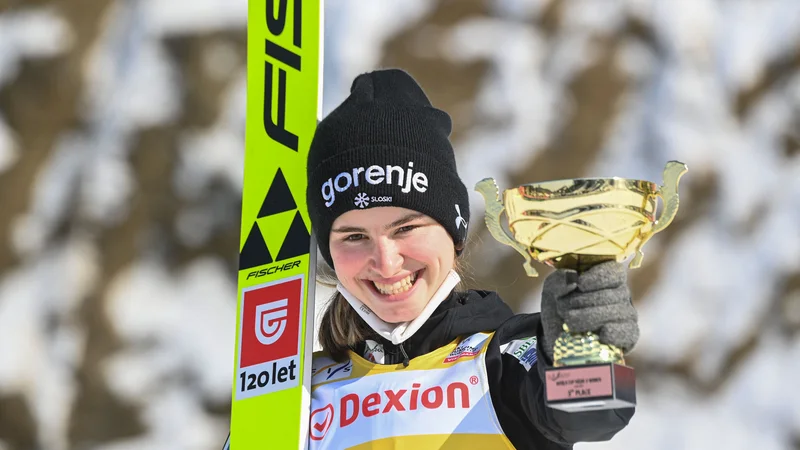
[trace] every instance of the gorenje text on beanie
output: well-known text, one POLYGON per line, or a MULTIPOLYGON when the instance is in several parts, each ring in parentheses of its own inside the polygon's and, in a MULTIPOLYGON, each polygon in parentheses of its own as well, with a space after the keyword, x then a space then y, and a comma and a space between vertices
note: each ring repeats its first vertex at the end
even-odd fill
POLYGON ((390 165, 372 165, 366 168, 362 166, 354 168, 350 171, 344 171, 335 176, 330 178, 322 184, 321 193, 326 206, 330 207, 336 201, 336 192, 344 192, 352 187, 356 188, 363 184, 362 180, 372 185, 384 184, 389 185, 396 184, 402 193, 409 193, 412 188, 420 193, 426 192, 428 187, 428 179, 426 173, 413 171, 413 162, 409 161, 405 173, 402 166, 390 165))

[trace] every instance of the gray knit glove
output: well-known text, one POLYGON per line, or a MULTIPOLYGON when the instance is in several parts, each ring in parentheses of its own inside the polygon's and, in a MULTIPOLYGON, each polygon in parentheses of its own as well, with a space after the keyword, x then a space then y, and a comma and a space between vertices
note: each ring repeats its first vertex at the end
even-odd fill
POLYGON ((553 347, 556 339, 562 332, 562 325, 565 321, 571 332, 595 331, 603 343, 614 345, 626 352, 631 350, 637 342, 639 335, 636 311, 631 302, 631 296, 627 283, 626 267, 620 263, 611 261, 599 264, 580 274, 573 270, 560 269, 550 274, 544 281, 541 310, 541 317, 544 334, 544 349, 551 362, 553 358, 553 347))

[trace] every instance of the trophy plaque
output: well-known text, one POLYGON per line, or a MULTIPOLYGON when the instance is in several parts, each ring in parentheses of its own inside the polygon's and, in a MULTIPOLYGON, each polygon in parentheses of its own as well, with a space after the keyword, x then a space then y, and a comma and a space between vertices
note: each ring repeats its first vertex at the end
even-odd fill
MULTIPOLYGON (((532 277, 539 276, 533 264, 535 260, 553 267, 584 271, 596 264, 611 260, 621 262, 633 255, 629 268, 639 268, 643 255, 641 249, 652 236, 666 228, 674 219, 679 205, 678 186, 680 178, 687 170, 686 164, 670 160, 663 171, 663 185, 659 186, 653 182, 620 178, 590 178, 570 179, 527 184, 503 191, 502 201, 494 178, 485 178, 474 187, 484 198, 486 205, 485 219, 487 227, 496 240, 513 248, 524 257, 526 274, 532 277), (660 215, 656 218, 657 200, 660 196, 663 206, 660 215), (507 219, 507 232, 500 220, 504 211, 507 219)), ((549 407, 569 412, 632 407, 636 402, 634 369, 625 365, 623 350, 601 342, 595 332, 573 333, 564 324, 564 331, 554 343, 554 366, 545 370, 545 400, 549 407)))

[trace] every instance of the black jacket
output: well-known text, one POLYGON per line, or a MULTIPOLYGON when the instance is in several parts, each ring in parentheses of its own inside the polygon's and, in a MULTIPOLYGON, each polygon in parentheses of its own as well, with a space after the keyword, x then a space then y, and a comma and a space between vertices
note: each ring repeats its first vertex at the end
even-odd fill
MULTIPOLYGON (((472 291, 452 293, 417 332, 405 342, 397 346, 378 336, 371 338, 384 345, 385 364, 396 364, 423 355, 451 342, 457 337, 465 337, 481 331, 496 331, 485 356, 492 401, 504 433, 518 450, 556 450, 571 449, 574 442, 608 440, 629 423, 635 408, 568 413, 546 407, 544 403, 544 369, 547 358, 541 346, 543 333, 539 314, 514 314, 495 292, 472 291), (538 337, 537 362, 530 372, 513 355, 501 353, 500 346, 513 340, 534 336, 538 337)), ((363 355, 365 350, 365 342, 353 350, 363 355)))

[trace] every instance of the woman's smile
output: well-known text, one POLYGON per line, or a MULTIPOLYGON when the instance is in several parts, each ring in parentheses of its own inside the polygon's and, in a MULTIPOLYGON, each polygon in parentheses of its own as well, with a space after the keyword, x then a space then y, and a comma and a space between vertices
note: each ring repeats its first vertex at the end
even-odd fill
POLYGON ((381 301, 392 302, 402 301, 414 294, 417 283, 423 270, 419 270, 399 279, 398 281, 388 280, 366 280, 367 283, 372 285, 373 289, 373 293, 377 299, 381 301))

